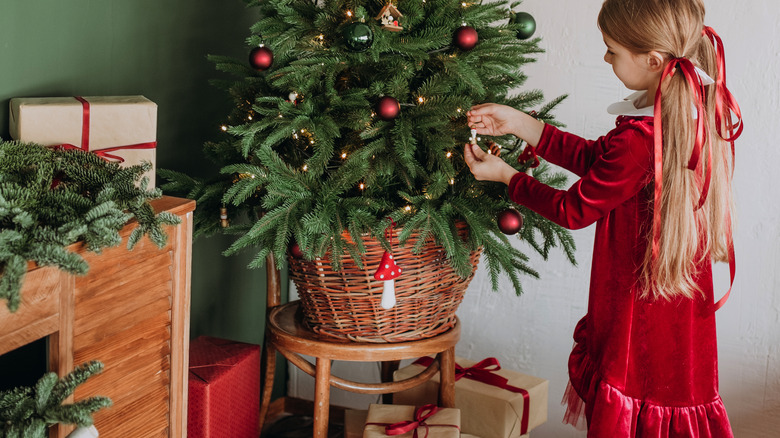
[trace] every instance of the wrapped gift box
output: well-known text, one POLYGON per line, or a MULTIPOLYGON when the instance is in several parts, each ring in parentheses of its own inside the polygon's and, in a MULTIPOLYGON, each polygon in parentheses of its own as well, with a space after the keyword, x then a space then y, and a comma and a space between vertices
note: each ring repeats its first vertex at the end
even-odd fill
POLYGON ((138 165, 143 161, 151 162, 153 168, 143 176, 149 177, 149 188, 153 188, 155 184, 157 105, 143 96, 99 96, 87 97, 14 98, 10 100, 10 117, 9 130, 12 138, 24 142, 49 146, 66 144, 82 149, 94 152, 102 151, 105 157, 113 161, 121 161, 122 166, 138 165))
POLYGON ((203 336, 197 338, 190 343, 188 413, 188 438, 257 438, 259 434, 260 374, 260 346, 203 336))
MULTIPOLYGON (((470 372, 457 380, 455 384, 455 406, 462 411, 462 433, 478 435, 483 438, 518 438, 547 420, 548 380, 513 371, 501 369, 491 372, 500 366, 497 360, 490 358, 479 363, 456 357, 456 363, 464 370, 469 370, 476 365, 483 371, 470 372), (469 378, 471 374, 492 374, 484 381, 496 380, 491 384, 469 378), (506 379, 506 386, 516 389, 515 391, 496 386, 497 382, 506 379)), ((432 379, 411 389, 394 394, 393 401, 398 404, 423 404, 435 402, 438 396, 439 378, 438 372, 432 379)), ((413 364, 395 371, 394 381, 404 380, 419 373, 426 368, 420 364, 413 364)))
POLYGON ((387 405, 371 404, 368 411, 363 438, 382 438, 390 436, 386 434, 386 426, 398 425, 398 423, 420 420, 421 425, 417 425, 417 435, 414 429, 402 434, 391 435, 398 438, 412 438, 416 436, 422 437, 427 435, 428 438, 460 438, 460 410, 452 408, 438 408, 434 405, 427 405, 422 407, 399 405, 387 405), (431 410, 435 410, 430 416, 431 410))

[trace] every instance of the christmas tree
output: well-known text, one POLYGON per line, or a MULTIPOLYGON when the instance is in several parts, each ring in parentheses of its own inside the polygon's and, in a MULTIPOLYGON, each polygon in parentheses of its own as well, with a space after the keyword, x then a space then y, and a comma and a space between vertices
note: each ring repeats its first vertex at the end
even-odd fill
MULTIPOLYGON (((526 79, 521 68, 541 51, 538 38, 530 38, 535 26, 532 16, 518 11, 519 3, 440 0, 269 0, 248 1, 262 17, 251 29, 249 61, 211 56, 218 68, 238 79, 218 81, 235 101, 235 109, 222 127, 224 140, 205 144, 205 153, 221 169, 218 178, 198 179, 173 171, 160 171, 170 182, 162 188, 197 200, 196 235, 223 231, 239 235, 226 254, 249 248, 258 249, 251 267, 262 267, 269 254, 283 260, 291 246, 310 259, 327 255, 336 262, 347 253, 360 265, 360 235, 368 232, 390 249, 384 235, 391 222, 402 228, 400 243, 414 231, 444 247, 452 267, 463 277, 472 272, 467 256, 472 249, 483 247, 494 290, 503 271, 521 294, 520 274, 538 275, 523 252, 513 246, 497 224, 497 217, 517 209, 522 216, 514 215, 520 238, 546 258, 552 247, 560 247, 574 264, 574 243, 568 232, 527 209, 510 203, 505 185, 475 181, 463 159, 463 147, 471 139, 464 115, 474 103, 499 102, 529 112, 545 122, 555 124, 550 112, 564 97, 545 102, 541 91, 520 89, 526 79), (455 222, 465 221, 469 230, 467 242, 457 236, 455 222), (355 245, 341 233, 347 229, 355 245)), ((535 164, 524 155, 524 144, 512 136, 479 140, 522 172, 535 164)), ((532 172, 537 179, 557 188, 565 184, 565 178, 543 163, 532 172)))
POLYGON ((20 387, 6 391, 0 391, 0 437, 41 438, 48 436, 48 426, 59 423, 75 424, 81 427, 92 425, 92 414, 98 410, 112 405, 111 399, 100 396, 91 397, 72 404, 61 404, 72 395, 76 388, 94 374, 100 373, 103 369, 103 364, 98 361, 92 361, 76 368, 61 380, 54 372, 46 373, 37 383, 34 388, 20 387))
POLYGON ((159 248, 165 245, 167 237, 161 226, 180 223, 179 217, 166 212, 156 214, 148 201, 161 197, 161 189, 147 189, 148 180, 141 176, 152 167, 149 163, 123 168, 96 155, 79 149, 65 150, 15 142, 0 142, 0 275, 0 299, 6 299, 8 308, 13 312, 20 304, 20 288, 30 260, 42 266, 54 266, 73 274, 85 275, 89 267, 82 257, 68 250, 68 245, 83 241, 89 251, 99 252, 104 248, 118 245, 122 241, 118 231, 133 217, 139 222, 128 240, 129 250, 146 234, 159 248))

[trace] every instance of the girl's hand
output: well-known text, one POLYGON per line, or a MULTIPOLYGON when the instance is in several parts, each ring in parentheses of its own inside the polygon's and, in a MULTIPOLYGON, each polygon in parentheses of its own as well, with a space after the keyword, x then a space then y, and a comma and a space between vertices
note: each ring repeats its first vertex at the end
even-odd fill
POLYGON ((490 103, 473 106, 471 110, 467 112, 467 121, 470 128, 475 129, 478 134, 493 136, 499 136, 508 134, 512 134, 524 140, 530 145, 535 146, 539 143, 544 127, 544 123, 520 111, 508 106, 490 103))
POLYGON ((466 144, 464 151, 464 158, 466 163, 477 180, 488 181, 502 182, 508 185, 512 178, 518 171, 512 167, 502 159, 496 156, 483 151, 478 145, 466 144))
POLYGON ((467 113, 468 124, 471 129, 476 129, 478 134, 494 136, 499 136, 509 134, 518 134, 518 130, 515 125, 523 115, 523 113, 511 107, 492 103, 474 105, 467 113))

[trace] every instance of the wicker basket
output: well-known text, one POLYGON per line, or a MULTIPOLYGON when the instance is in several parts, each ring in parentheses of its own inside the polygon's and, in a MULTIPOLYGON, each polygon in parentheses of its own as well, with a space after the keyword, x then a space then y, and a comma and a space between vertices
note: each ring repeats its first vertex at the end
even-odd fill
MULTIPOLYGON (((380 306, 383 283, 374 279, 373 275, 384 251, 378 241, 367 237, 362 240, 366 249, 363 258, 365 269, 360 269, 349 256, 342 256, 342 269, 336 272, 328 258, 323 258, 312 261, 289 257, 290 275, 298 290, 305 322, 310 328, 319 334, 350 341, 384 343, 410 341, 432 337, 445 332, 455 325, 455 313, 475 272, 481 252, 481 248, 471 253, 470 260, 473 269, 467 278, 460 278, 449 265, 443 248, 430 242, 424 246, 420 254, 412 254, 411 250, 420 236, 413 234, 402 248, 398 243, 397 231, 393 233, 393 254, 396 264, 403 269, 402 275, 395 280, 397 305, 387 311, 380 306)), ((467 236, 466 224, 459 223, 456 228, 463 239, 467 236)), ((344 237, 349 240, 349 234, 345 233, 344 237)))

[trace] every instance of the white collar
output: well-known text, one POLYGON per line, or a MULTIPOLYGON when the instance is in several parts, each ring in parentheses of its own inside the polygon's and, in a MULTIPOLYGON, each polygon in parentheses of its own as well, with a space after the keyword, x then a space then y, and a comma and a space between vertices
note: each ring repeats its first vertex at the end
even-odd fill
POLYGON ((611 104, 607 109, 608 113, 613 115, 634 116, 647 116, 652 117, 654 114, 654 109, 653 105, 637 108, 634 104, 639 101, 643 101, 648 91, 638 91, 626 97, 624 100, 611 104))
MULTIPOLYGON (((640 108, 635 107, 637 102, 648 102, 644 98, 648 91, 638 91, 626 97, 623 101, 612 103, 607 109, 608 113, 613 115, 634 116, 654 116, 654 108, 653 104, 640 108)), ((707 86, 716 82, 703 70, 695 66, 695 70, 702 85, 707 86)), ((697 117, 694 110, 694 118, 697 117)))

